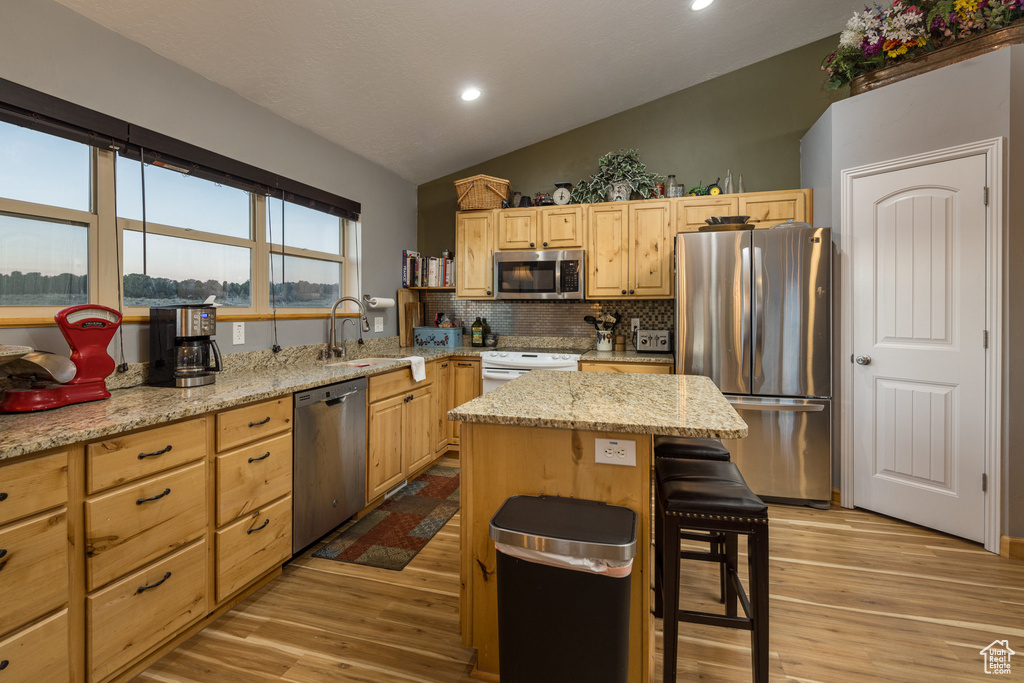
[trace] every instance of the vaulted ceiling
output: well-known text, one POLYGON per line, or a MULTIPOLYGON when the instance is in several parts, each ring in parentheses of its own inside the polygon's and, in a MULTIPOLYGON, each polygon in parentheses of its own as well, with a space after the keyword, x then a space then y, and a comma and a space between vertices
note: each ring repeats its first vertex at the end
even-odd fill
POLYGON ((647 102, 840 31, 851 13, 863 7, 863 0, 717 0, 709 9, 694 13, 686 0, 517 0, 513 2, 493 0, 290 0, 284 3, 255 0, 58 0, 61 4, 280 115, 419 184, 647 102), (462 102, 459 93, 472 84, 484 93, 476 102, 462 102))

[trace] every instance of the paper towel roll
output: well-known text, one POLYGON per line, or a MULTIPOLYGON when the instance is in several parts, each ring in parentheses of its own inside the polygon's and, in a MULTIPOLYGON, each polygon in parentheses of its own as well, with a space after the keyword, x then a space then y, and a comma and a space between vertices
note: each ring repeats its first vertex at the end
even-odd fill
POLYGON ((368 306, 372 308, 391 308, 395 306, 395 298, 379 297, 372 297, 366 296, 365 300, 368 306))

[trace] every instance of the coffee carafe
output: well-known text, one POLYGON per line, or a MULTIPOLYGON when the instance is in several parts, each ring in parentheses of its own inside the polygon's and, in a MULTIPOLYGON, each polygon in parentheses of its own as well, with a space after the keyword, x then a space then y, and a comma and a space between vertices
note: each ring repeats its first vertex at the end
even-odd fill
POLYGON ((216 309, 211 304, 150 307, 150 362, 148 383, 158 386, 193 387, 215 383, 215 372, 222 370, 221 355, 217 343, 212 337, 216 331, 216 309))

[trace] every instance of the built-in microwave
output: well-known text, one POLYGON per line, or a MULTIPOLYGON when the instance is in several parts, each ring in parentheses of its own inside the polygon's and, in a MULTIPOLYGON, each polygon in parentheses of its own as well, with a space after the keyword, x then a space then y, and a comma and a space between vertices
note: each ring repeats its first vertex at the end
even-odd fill
POLYGON ((497 299, 582 300, 584 292, 584 250, 548 250, 544 251, 507 251, 494 253, 494 290, 497 299))

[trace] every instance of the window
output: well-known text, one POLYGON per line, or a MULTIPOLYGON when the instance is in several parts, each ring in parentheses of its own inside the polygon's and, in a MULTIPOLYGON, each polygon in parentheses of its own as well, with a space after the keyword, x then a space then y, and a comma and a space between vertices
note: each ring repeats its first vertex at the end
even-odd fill
POLYGON ((359 224, 293 202, 269 198, 197 177, 183 169, 145 165, 145 234, 143 230, 143 200, 141 163, 110 152, 0 121, 0 312, 15 317, 50 317, 63 306, 92 302, 123 309, 126 315, 147 315, 149 306, 203 302, 211 295, 233 313, 267 315, 274 305, 288 308, 290 313, 322 313, 348 289, 355 291, 352 274, 346 272, 345 244, 359 224))
POLYGON ((96 254, 96 216, 92 210, 94 154, 89 146, 9 124, 0 122, 0 307, 19 306, 19 315, 52 315, 54 308, 87 303, 95 290, 96 254))

